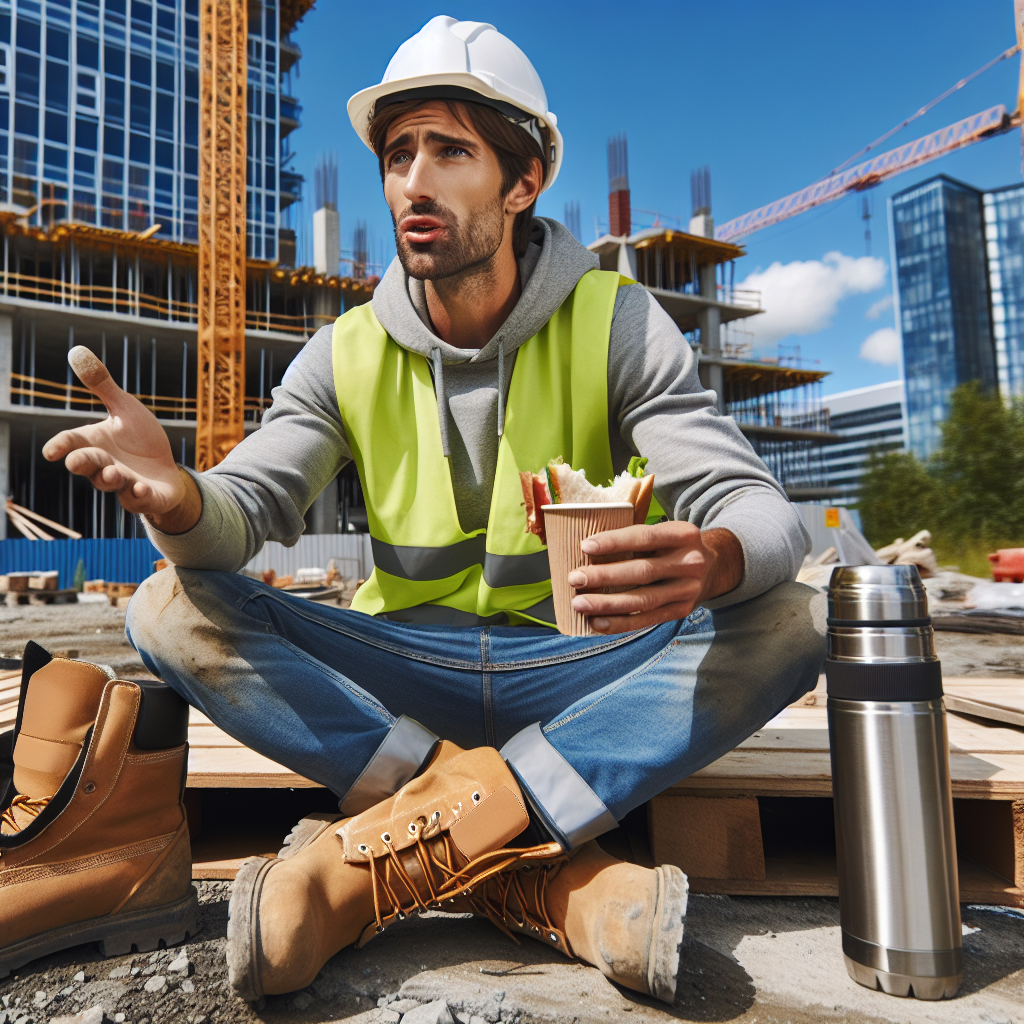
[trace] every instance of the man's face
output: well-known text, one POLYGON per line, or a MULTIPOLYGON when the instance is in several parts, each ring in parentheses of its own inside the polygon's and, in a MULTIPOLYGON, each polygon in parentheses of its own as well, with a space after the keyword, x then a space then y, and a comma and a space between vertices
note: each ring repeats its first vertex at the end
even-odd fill
POLYGON ((425 280, 439 280, 457 275, 488 262, 496 254, 514 215, 506 215, 501 172, 495 153, 472 128, 467 116, 461 124, 443 102, 429 102, 398 118, 388 131, 384 148, 384 193, 394 220, 397 255, 409 276, 425 280))

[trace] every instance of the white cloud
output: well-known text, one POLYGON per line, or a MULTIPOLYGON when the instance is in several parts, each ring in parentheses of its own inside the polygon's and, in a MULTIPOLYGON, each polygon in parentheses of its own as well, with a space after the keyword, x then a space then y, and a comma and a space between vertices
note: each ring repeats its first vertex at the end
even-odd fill
POLYGON ((860 357, 868 361, 888 366, 899 364, 901 343, 899 334, 893 327, 886 327, 875 331, 865 339, 860 348, 860 357))
POLYGON ((821 260, 797 261, 786 264, 775 262, 766 269, 752 272, 738 287, 761 292, 761 306, 767 312, 744 321, 743 328, 754 333, 754 345, 761 348, 770 346, 791 335, 804 335, 817 332, 829 326, 841 301, 851 295, 870 293, 884 285, 887 269, 886 261, 875 257, 852 258, 839 252, 829 252, 821 260))
POLYGON ((878 300, 871 305, 866 312, 866 317, 870 319, 878 319, 881 314, 893 307, 893 298, 891 294, 878 300))

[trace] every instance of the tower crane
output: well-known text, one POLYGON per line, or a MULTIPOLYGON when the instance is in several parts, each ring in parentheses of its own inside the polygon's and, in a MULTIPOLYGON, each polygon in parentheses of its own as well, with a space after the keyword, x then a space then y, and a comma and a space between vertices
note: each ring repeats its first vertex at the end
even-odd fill
MULTIPOLYGON (((248 6, 261 0, 201 0, 200 16, 199 260, 196 467, 201 472, 220 462, 244 435, 246 251, 246 151, 248 6)), ((279 12, 281 24, 293 25, 313 6, 314 0, 281 0, 279 12)))
MULTIPOLYGON (((997 105, 932 133, 843 170, 836 171, 801 190, 722 224, 715 231, 716 240, 733 241, 851 193, 869 189, 892 177, 980 141, 1002 134, 1019 127, 1022 134, 1022 154, 1024 154, 1024 127, 1021 116, 1024 105, 1024 0, 1015 0, 1014 8, 1017 43, 967 79, 963 80, 902 124, 901 128, 991 66, 1020 52, 1022 56, 1019 79, 1017 107, 1011 114, 1003 105, 997 105)), ((899 129, 884 135, 879 143, 899 129)))

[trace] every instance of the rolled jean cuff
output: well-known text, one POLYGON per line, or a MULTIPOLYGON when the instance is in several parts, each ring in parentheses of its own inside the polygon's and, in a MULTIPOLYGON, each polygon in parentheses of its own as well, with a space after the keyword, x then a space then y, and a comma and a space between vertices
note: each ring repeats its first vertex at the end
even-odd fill
POLYGON ((418 774, 439 743, 437 736, 411 718, 403 716, 398 719, 348 792, 339 803, 339 810, 346 815, 356 815, 390 797, 418 774))
POLYGON ((579 774, 550 743, 538 723, 519 731, 501 749, 501 754, 523 784, 529 798, 558 840, 571 850, 616 827, 617 822, 604 803, 579 774))

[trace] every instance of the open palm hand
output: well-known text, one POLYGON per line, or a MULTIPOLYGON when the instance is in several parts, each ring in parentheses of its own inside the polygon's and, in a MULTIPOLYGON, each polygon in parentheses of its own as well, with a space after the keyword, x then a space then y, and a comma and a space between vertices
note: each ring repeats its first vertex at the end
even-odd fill
POLYGON ((69 364, 82 382, 106 407, 109 416, 101 422, 60 432, 46 443, 42 453, 49 462, 64 458, 68 471, 87 478, 98 490, 117 493, 121 505, 129 512, 152 515, 168 512, 182 501, 185 489, 181 473, 175 462, 167 435, 153 413, 134 397, 118 387, 101 361, 87 348, 77 345, 68 355, 69 364))

